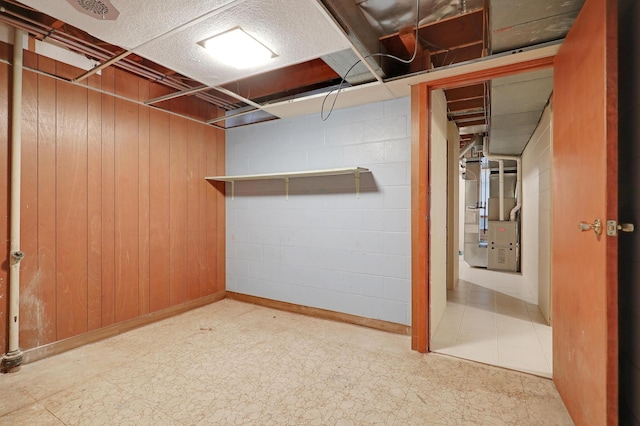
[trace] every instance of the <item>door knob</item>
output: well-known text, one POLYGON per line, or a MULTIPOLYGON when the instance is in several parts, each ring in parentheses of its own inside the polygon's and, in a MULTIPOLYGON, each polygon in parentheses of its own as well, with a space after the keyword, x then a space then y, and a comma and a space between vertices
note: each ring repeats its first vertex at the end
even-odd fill
POLYGON ((601 235, 602 231, 602 224, 600 220, 601 219, 595 219, 593 224, 588 223, 584 222, 580 222, 579 227, 579 228, 582 232, 590 230, 593 230, 596 235, 601 235))
POLYGON ((634 224, 625 223, 617 226, 617 230, 624 232, 634 232, 635 229, 634 224))

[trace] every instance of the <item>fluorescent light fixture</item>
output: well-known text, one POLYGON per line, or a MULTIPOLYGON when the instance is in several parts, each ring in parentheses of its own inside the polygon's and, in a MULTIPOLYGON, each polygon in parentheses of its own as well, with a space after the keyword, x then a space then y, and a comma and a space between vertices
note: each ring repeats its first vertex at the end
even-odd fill
POLYGON ((266 63, 276 55, 261 43, 241 29, 240 27, 236 27, 199 43, 215 58, 228 65, 241 69, 255 67, 266 63))

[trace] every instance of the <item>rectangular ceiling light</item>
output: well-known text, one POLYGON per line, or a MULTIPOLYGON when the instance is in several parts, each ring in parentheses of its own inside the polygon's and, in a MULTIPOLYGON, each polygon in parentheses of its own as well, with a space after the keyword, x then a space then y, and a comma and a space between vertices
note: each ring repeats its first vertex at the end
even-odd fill
POLYGON ((241 69, 256 67, 264 64, 276 56, 273 52, 248 34, 239 27, 236 27, 199 43, 216 59, 228 65, 241 69))

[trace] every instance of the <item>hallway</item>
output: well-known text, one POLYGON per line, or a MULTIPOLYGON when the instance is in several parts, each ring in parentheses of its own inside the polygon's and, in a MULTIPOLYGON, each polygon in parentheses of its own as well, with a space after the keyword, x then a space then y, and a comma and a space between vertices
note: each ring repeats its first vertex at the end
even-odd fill
POLYGON ((449 290, 447 296, 447 306, 443 317, 432 339, 431 349, 435 352, 516 370, 550 378, 552 374, 552 340, 551 327, 547 326, 535 302, 536 298, 527 292, 527 287, 522 284, 522 276, 518 274, 496 272, 480 268, 470 268, 465 262, 461 261, 459 282, 455 290, 449 290))
POLYGON ((572 425, 571 420, 551 380, 434 354, 421 354, 410 351, 410 337, 288 313, 228 300, 223 301, 90 345, 22 367, 21 372, 0 376, 0 424, 79 425, 135 424, 172 425, 210 424, 223 425, 433 425, 513 425, 572 425))

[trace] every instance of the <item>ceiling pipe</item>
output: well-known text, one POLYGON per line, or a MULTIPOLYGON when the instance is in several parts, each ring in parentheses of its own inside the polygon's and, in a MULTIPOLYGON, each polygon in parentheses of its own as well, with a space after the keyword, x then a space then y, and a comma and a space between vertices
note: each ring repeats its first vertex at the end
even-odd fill
POLYGON ((10 257, 9 261, 10 269, 9 304, 9 342, 8 351, 2 358, 2 370, 8 373, 22 364, 23 354, 19 346, 19 335, 20 263, 25 254, 20 250, 20 211, 21 171, 21 141, 22 99, 23 45, 23 31, 15 28, 14 32, 13 53, 11 122, 11 171, 10 180, 10 257))
POLYGON ((248 110, 237 113, 233 113, 228 115, 225 115, 211 119, 206 121, 207 124, 211 124, 236 118, 242 116, 260 111, 259 109, 254 108, 252 109, 248 109, 248 110))
POLYGON ((209 86, 203 85, 201 86, 195 87, 191 89, 187 89, 177 92, 170 94, 165 95, 145 101, 144 103, 148 105, 172 99, 179 97, 185 96, 209 89, 209 86))
POLYGON ((477 142, 476 140, 473 140, 467 144, 460 153, 459 156, 460 161, 466 154, 467 153, 475 146, 477 142))
POLYGON ((521 209, 522 205, 522 170, 521 157, 517 157, 517 164, 516 171, 517 175, 516 179, 517 195, 517 202, 513 209, 510 212, 510 221, 515 221, 516 213, 521 209))
POLYGON ((132 53, 132 51, 128 50, 106 61, 101 64, 96 66, 90 70, 89 70, 78 77, 71 80, 74 82, 78 82, 83 80, 94 74, 111 65, 119 61, 132 53))
MULTIPOLYGON (((517 212, 522 208, 522 164, 520 156, 492 155, 489 154, 489 141, 487 135, 483 139, 483 155, 490 161, 496 161, 507 160, 516 161, 516 175, 517 173, 516 182, 517 192, 516 199, 517 203, 510 212, 510 221, 515 221, 517 212)), ((503 195, 502 193, 500 203, 500 220, 503 220, 503 195)), ((502 174, 500 178, 501 179, 500 184, 503 185, 502 174)))
POLYGON ((504 162, 503 158, 498 160, 499 168, 499 220, 504 222, 504 162))

